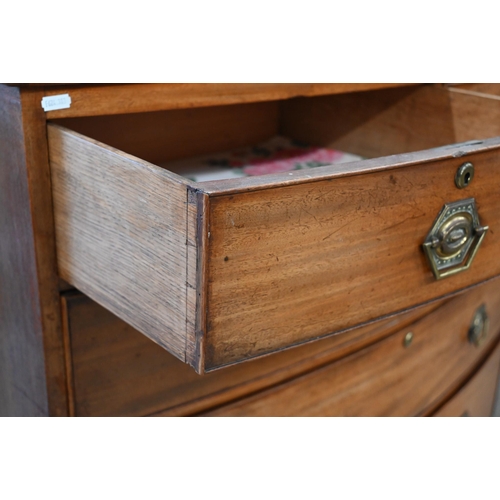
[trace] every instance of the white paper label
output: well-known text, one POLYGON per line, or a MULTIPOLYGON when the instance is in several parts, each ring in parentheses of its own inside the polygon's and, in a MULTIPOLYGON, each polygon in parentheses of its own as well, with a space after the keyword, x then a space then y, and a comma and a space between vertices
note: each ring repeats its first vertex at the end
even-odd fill
POLYGON ((62 109, 70 108, 71 104, 71 97, 67 94, 63 94, 59 95, 56 95, 44 97, 42 99, 41 104, 45 112, 50 111, 62 109))

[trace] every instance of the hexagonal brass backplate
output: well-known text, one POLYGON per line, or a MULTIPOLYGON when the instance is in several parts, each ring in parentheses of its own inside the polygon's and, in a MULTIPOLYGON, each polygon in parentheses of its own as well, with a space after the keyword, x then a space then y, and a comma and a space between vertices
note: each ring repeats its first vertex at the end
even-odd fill
POLYGON ((432 271, 436 279, 441 279, 465 270, 469 268, 488 229, 488 226, 481 226, 474 198, 470 198, 444 205, 425 240, 423 247, 432 271))

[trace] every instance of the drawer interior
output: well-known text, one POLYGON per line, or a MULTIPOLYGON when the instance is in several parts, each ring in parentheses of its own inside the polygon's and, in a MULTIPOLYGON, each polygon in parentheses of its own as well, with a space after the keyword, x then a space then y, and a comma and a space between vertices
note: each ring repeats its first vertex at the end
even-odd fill
POLYGON ((301 97, 285 100, 188 109, 177 109, 157 112, 61 119, 55 122, 82 134, 189 178, 191 171, 189 159, 196 165, 201 161, 208 162, 226 158, 225 152, 258 146, 278 136, 287 138, 291 144, 303 147, 334 149, 363 158, 372 158, 428 149, 453 143, 500 135, 500 127, 495 120, 469 120, 471 113, 475 117, 496 112, 500 105, 495 99, 457 92, 457 86, 450 89, 439 85, 426 85, 311 97, 301 97))

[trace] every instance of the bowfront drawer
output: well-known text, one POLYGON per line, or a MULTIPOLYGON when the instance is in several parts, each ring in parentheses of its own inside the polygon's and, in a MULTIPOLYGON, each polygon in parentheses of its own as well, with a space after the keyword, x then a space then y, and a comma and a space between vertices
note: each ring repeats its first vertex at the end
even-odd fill
MULTIPOLYGON (((500 327, 500 299, 498 279, 450 300, 428 315, 391 336, 348 357, 290 381, 206 414, 212 416, 407 416, 431 414, 447 398, 459 389, 498 342, 500 327)), ((481 406, 490 408, 498 373, 498 346, 479 378, 461 399, 440 412, 451 414, 461 405, 477 408, 478 399, 488 396, 481 406)))
POLYGON ((481 367, 478 371, 464 387, 433 416, 442 417, 457 417, 461 416, 476 417, 488 417, 492 415, 494 402, 499 375, 500 359, 500 346, 497 346, 495 350, 481 367))
POLYGON ((150 415, 181 416, 197 414, 282 382, 332 362, 390 335, 439 307, 442 302, 413 309, 409 312, 334 336, 247 362, 238 364, 200 376, 187 365, 176 358, 123 321, 81 293, 73 291, 65 294, 62 299, 62 306, 68 351, 67 362, 69 368, 71 414, 78 416, 143 416, 150 415))
POLYGON ((284 101, 167 112, 68 120, 48 126, 59 269, 60 276, 201 373, 343 331, 452 294, 500 274, 500 196, 500 137, 446 147, 455 138, 449 92, 443 88, 423 87, 284 101), (278 133, 326 148, 339 147, 370 159, 265 175, 199 182, 191 181, 169 161, 219 149, 246 146, 278 133))

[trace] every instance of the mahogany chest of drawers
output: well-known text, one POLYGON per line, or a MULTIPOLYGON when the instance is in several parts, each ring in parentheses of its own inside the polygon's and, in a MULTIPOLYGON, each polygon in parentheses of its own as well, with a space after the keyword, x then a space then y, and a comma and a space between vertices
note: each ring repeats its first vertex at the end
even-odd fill
POLYGON ((500 86, 491 85, 287 84, 154 84, 0 88, 1 266, 0 415, 159 415, 268 416, 339 415, 491 415, 500 361, 500 209, 500 100, 500 86), (361 159, 263 175, 195 181, 177 165, 197 156, 250 147, 275 136, 285 136, 296 144, 346 151, 361 159), (69 105, 44 111, 42 99, 62 95, 69 105))

